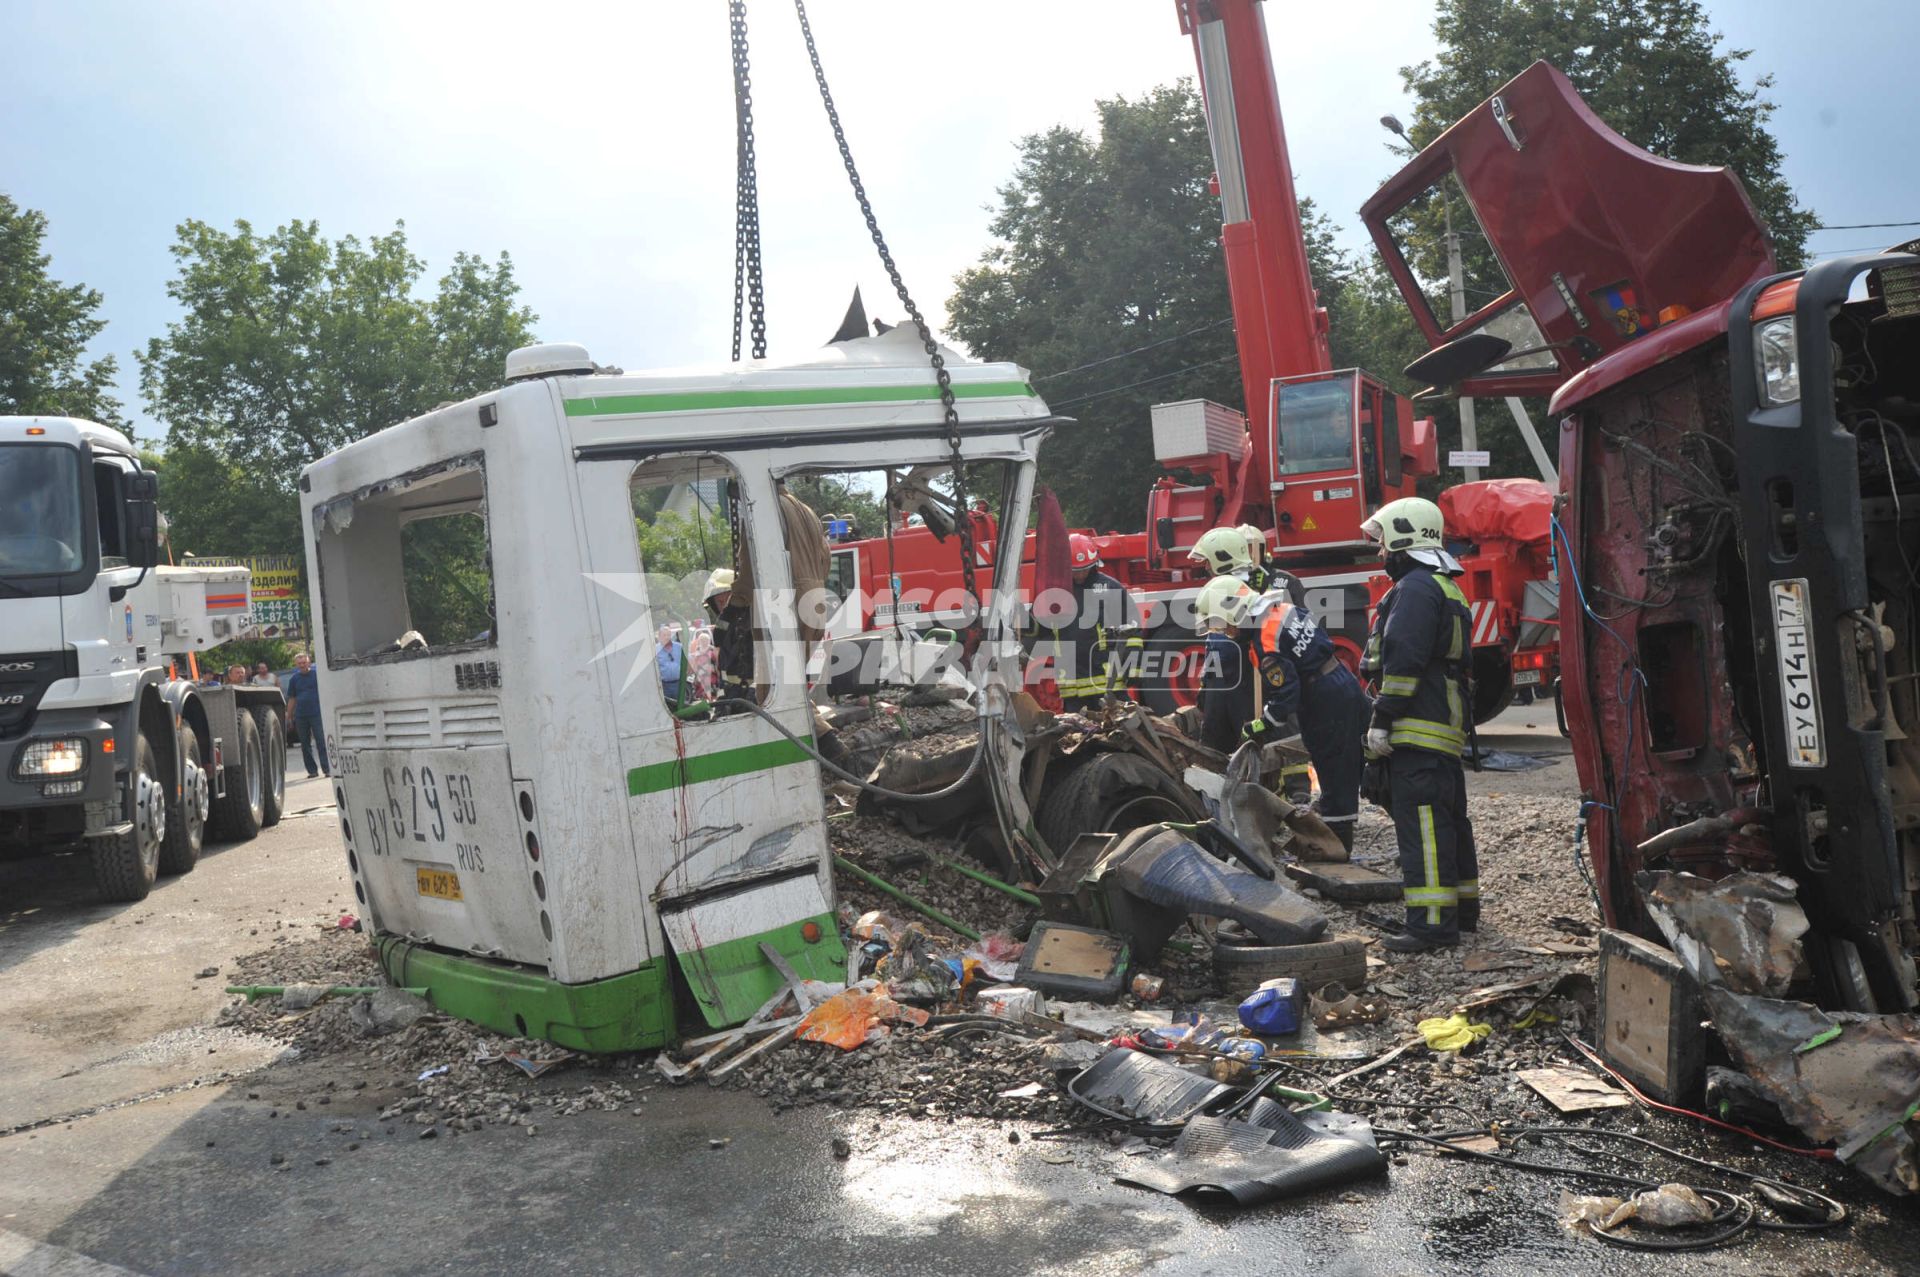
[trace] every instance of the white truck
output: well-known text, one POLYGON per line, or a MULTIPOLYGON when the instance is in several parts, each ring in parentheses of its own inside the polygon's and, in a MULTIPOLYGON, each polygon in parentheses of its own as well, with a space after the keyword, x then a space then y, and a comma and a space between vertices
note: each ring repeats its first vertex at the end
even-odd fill
POLYGON ((160 549, 157 481, 124 434, 73 418, 0 416, 0 855, 23 855, 85 843, 102 897, 118 902, 143 899, 159 874, 189 872, 199 857, 204 836, 243 841, 280 819, 285 765, 284 702, 277 686, 204 687, 177 675, 181 659, 252 631, 247 569, 157 566, 160 549))
MULTIPOLYGON (((783 967, 803 978, 844 979, 801 625, 777 598, 790 590, 794 507, 779 486, 792 475, 858 473, 887 488, 949 484, 957 453, 972 496, 988 498, 1015 544, 1023 534, 1038 444, 1055 422, 1019 367, 948 359, 958 421, 948 430, 933 370, 910 329, 835 344, 808 358, 674 372, 602 373, 578 346, 534 347, 509 355, 506 386, 377 432, 306 467, 300 481, 327 737, 347 866, 390 978, 430 989, 435 1006, 498 1030, 592 1051, 634 1050, 744 1020, 783 986, 783 967), (736 542, 756 567, 751 655, 739 650, 748 622, 720 634, 751 690, 716 697, 701 677, 709 573, 737 563, 736 542), (680 626, 684 665, 656 644, 680 626)), ((1011 619, 1018 565, 1011 557, 978 581, 988 606, 975 672, 987 687, 981 718, 1002 723, 1019 657, 1011 619)))

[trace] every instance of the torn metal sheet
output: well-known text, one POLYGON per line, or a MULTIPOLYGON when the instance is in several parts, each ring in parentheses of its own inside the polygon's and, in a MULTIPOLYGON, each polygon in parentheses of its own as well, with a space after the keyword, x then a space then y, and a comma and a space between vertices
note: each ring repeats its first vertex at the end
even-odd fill
POLYGON ((1741 871, 1715 881, 1684 873, 1647 871, 1635 879, 1649 912, 1672 948, 1701 986, 1722 985, 1736 993, 1778 997, 1786 993, 1803 963, 1800 941, 1810 924, 1798 900, 1798 884, 1785 876, 1741 871))
POLYGON ((829 982, 844 974, 845 955, 825 889, 816 873, 763 878, 722 894, 698 897, 687 902, 661 901, 659 918, 692 995, 711 1028, 741 1023, 787 984, 785 979, 756 947, 761 937, 770 937, 800 977, 829 982), (807 942, 797 922, 810 919, 819 924, 819 942, 807 942))
POLYGON ((1081 1104, 1107 1117, 1165 1125, 1188 1121, 1231 1088, 1161 1059, 1127 1048, 1116 1048, 1072 1080, 1067 1087, 1070 1095, 1081 1104))
POLYGON ((1386 1160, 1372 1144, 1370 1129, 1365 1139, 1317 1131, 1276 1104, 1265 1114, 1266 1124, 1210 1117, 1193 1118, 1165 1156, 1128 1167, 1115 1181, 1168 1194, 1227 1195, 1239 1206, 1253 1206, 1374 1176, 1384 1171, 1386 1160))
POLYGON ((1906 1196, 1920 1191, 1920 1161, 1916 1157, 1914 1118, 1920 1107, 1920 1017, 1912 1015, 1871 1016, 1824 1012, 1808 1004, 1740 995, 1721 987, 1708 987, 1704 996, 1715 1027, 1739 1067, 1794 1125, 1814 1141, 1836 1144, 1840 1158, 1887 1191, 1906 1196))

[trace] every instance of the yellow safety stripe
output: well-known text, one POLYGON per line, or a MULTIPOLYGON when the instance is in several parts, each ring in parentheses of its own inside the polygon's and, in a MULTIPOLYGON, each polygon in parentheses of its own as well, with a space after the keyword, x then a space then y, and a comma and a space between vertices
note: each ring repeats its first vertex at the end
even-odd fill
POLYGON ((1461 734, 1463 741, 1465 734, 1465 718, 1456 680, 1449 678, 1446 682, 1450 719, 1450 725, 1461 734))
POLYGON ((1410 696, 1417 692, 1419 684, 1419 676, 1401 675, 1383 677, 1381 684, 1381 691, 1383 695, 1410 696))
POLYGON ((1422 906, 1432 906, 1453 907, 1460 897, 1454 889, 1446 888, 1405 888, 1402 893, 1405 903, 1422 906))
POLYGON ((1099 675, 1072 679, 1063 679, 1055 681, 1059 692, 1062 696, 1090 696, 1099 695, 1108 689, 1105 675, 1099 675))
POLYGON ((1283 767, 1279 773, 1283 777, 1308 773, 1311 769, 1311 763, 1301 763, 1283 767))
POLYGON ((1464 900, 1478 900, 1480 896, 1478 879, 1464 879, 1459 882, 1457 890, 1459 899, 1464 900))
POLYGON ((1393 722, 1389 732, 1390 743, 1397 745, 1406 744, 1454 755, 1458 755, 1466 747, 1464 734, 1446 725, 1424 720, 1402 718, 1393 722))
MULTIPOLYGON (((1415 890, 1447 892, 1446 888, 1441 885, 1438 870, 1437 842, 1434 829, 1432 806, 1423 804, 1419 808, 1419 814, 1422 842, 1424 887, 1415 890)), ((1428 923, 1437 927, 1441 922, 1441 910, 1448 902, 1428 905, 1428 923)))
POLYGON ((1468 606, 1468 600, 1454 578, 1448 574, 1436 573, 1434 578, 1444 594, 1451 600, 1464 606, 1468 606))
POLYGON ((1456 616, 1453 620, 1452 637, 1449 647, 1448 660, 1458 661, 1464 658, 1465 648, 1465 631, 1464 626, 1460 618, 1456 616))

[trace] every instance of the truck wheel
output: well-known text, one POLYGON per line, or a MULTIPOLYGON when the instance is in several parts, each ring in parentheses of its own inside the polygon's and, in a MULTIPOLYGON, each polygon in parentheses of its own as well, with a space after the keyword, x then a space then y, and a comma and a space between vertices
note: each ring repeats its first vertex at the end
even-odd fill
POLYGON ((263 779, 260 827, 268 828, 278 824, 282 814, 287 756, 287 743, 284 723, 280 715, 268 709, 255 709, 252 713, 260 743, 263 779))
POLYGON ((1036 812, 1036 828, 1049 847, 1063 857, 1076 836, 1090 832, 1118 833, 1164 821, 1184 822, 1196 817, 1184 787, 1160 770, 1134 756, 1112 752, 1098 754, 1086 762, 1057 776, 1050 773, 1036 812))
POLYGON ((1310 944, 1277 946, 1251 944, 1217 943, 1213 951, 1214 973, 1224 992, 1230 995, 1245 995, 1267 980, 1285 977, 1297 978, 1309 992, 1315 992, 1331 983, 1340 983, 1353 990, 1366 986, 1366 940, 1348 936, 1310 944))
POLYGON ((264 769, 259 732, 252 715, 243 711, 236 715, 239 762, 227 767, 226 795, 218 800, 213 813, 213 830, 219 838, 232 841, 247 841, 256 836, 263 822, 264 769))
POLYGON ((181 788, 177 800, 167 804, 166 832, 159 851, 159 868, 161 873, 178 874, 190 871, 197 862, 202 848, 209 809, 210 781, 202 760, 198 738, 189 726, 183 723, 179 726, 178 749, 181 762, 181 788))
POLYGON ((114 902, 132 902, 146 898, 155 882, 167 817, 165 787, 159 776, 154 751, 144 733, 136 738, 134 768, 129 783, 132 793, 130 828, 126 833, 87 839, 97 885, 103 899, 114 902))
POLYGON ((1473 720, 1476 725, 1487 723, 1510 706, 1514 695, 1510 655, 1504 647, 1482 648, 1473 650, 1473 720))

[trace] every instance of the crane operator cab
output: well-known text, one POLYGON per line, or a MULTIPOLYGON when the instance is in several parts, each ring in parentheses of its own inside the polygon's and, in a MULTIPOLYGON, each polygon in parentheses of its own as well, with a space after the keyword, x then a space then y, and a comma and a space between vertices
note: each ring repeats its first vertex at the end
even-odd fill
POLYGON ((1369 375, 1352 369, 1274 379, 1271 387, 1275 448, 1273 495, 1278 549, 1299 553, 1325 552, 1331 558, 1372 548, 1360 531, 1360 523, 1383 504, 1414 493, 1417 477, 1437 471, 1436 438, 1431 419, 1416 419, 1409 398, 1392 393, 1369 375))
MULTIPOLYGON (((1052 421, 1021 368, 947 356, 960 421, 949 432, 932 370, 910 327, 894 335, 841 342, 804 359, 671 372, 603 373, 578 346, 534 347, 508 356, 508 385, 365 437, 307 467, 300 480, 310 576, 316 587, 321 696, 347 866, 387 974, 400 986, 426 987, 435 1007, 494 1029, 588 1051, 636 1050, 744 1021, 784 987, 783 966, 804 978, 841 979, 844 971, 805 667, 812 640, 792 531, 801 519, 784 488, 821 472, 870 470, 876 457, 946 484, 958 461, 969 493, 992 498, 1009 537, 1022 538, 1037 449, 1052 421), (732 696, 699 690, 708 638, 753 643, 732 696), (704 586, 716 568, 752 567, 754 584, 725 575, 738 628, 722 634, 704 586)), ((970 674, 1005 701, 1018 686, 1014 555, 977 584, 986 611, 970 674)))

